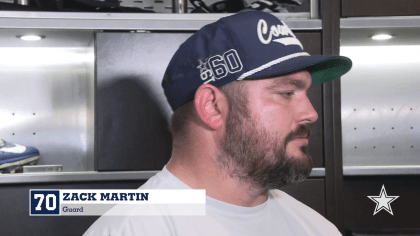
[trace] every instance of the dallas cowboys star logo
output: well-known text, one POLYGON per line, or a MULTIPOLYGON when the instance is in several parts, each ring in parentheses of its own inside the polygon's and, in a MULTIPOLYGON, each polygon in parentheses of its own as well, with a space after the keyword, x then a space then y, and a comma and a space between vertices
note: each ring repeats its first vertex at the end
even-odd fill
POLYGON ((200 71, 208 69, 207 68, 207 60, 202 61, 200 58, 199 61, 200 65, 195 68, 201 69, 200 70, 200 71))
POLYGON ((374 212, 373 215, 384 209, 392 215, 393 215, 392 209, 391 208, 390 203, 397 199, 400 196, 387 196, 387 194, 384 185, 383 185, 379 196, 366 196, 370 199, 376 203, 376 207, 374 212))

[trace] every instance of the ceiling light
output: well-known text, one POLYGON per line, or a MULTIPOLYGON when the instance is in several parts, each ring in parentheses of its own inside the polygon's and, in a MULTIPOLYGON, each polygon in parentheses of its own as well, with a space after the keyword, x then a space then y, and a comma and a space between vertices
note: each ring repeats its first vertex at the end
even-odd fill
POLYGON ((392 35, 384 34, 379 34, 377 35, 372 36, 372 39, 377 40, 384 40, 389 39, 394 37, 392 35))
POLYGON ((45 38, 45 36, 41 35, 20 35, 15 37, 19 38, 23 40, 30 41, 35 41, 40 40, 45 38))

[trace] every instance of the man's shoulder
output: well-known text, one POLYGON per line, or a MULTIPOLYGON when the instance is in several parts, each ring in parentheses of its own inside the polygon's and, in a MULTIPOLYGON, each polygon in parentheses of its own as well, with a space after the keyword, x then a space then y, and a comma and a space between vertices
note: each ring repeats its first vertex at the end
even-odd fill
MULTIPOLYGON (((152 216, 146 215, 142 215, 142 208, 138 206, 120 204, 115 206, 97 220, 88 230, 84 235, 87 236, 100 235, 172 235, 172 232, 176 227, 178 231, 180 226, 186 225, 192 220, 185 220, 189 217, 174 217, 163 215, 152 216), (135 231, 129 231, 135 229, 135 231)), ((139 189, 182 189, 183 187, 173 179, 165 169, 159 172, 154 176, 148 179, 144 184, 139 187, 139 189)), ((183 229, 184 231, 189 229, 183 229)))
MULTIPOLYGON (((221 236, 228 236, 228 234, 220 223, 208 216, 183 216, 161 215, 146 216, 136 215, 137 208, 135 207, 125 216, 112 216, 106 215, 99 218, 88 230, 83 236, 114 236, 121 235, 132 236, 136 235, 147 236, 153 236, 157 235, 162 236, 181 235, 212 236, 216 235, 221 236)), ((117 206, 119 210, 121 210, 120 206, 117 206)))
POLYGON ((174 176, 165 168, 163 170, 158 172, 157 174, 153 176, 140 187, 140 189, 184 189, 188 188, 188 187, 174 176))
MULTIPOLYGON (((131 213, 126 213, 129 215, 120 216, 106 215, 102 216, 85 232, 84 236, 104 236, 125 235, 129 236, 140 235, 171 235, 171 227, 161 227, 167 224, 167 219, 163 216, 146 216, 136 215, 132 210, 131 213)), ((120 206, 115 207, 119 208, 120 206)))
MULTIPOLYGON (((97 220, 94 223, 85 233, 84 236, 120 235, 120 234, 127 235, 136 235, 141 232, 144 235, 148 235, 144 232, 151 228, 149 227, 145 227, 143 223, 147 219, 148 224, 155 225, 160 225, 164 223, 163 218, 161 217, 148 217, 136 215, 136 208, 129 205, 120 204, 115 206, 103 215, 97 220), (137 233, 121 232, 131 228, 134 224, 137 231, 137 233), (137 223, 133 223, 134 220, 137 223)), ((165 188, 165 183, 159 177, 159 171, 158 174, 148 179, 144 184, 139 187, 139 189, 161 189, 165 188)), ((160 235, 165 235, 162 231, 160 235)))
POLYGON ((158 173, 147 180, 144 184, 139 187, 139 189, 160 189, 167 188, 169 187, 164 185, 167 185, 160 175, 161 172, 158 172, 158 173))

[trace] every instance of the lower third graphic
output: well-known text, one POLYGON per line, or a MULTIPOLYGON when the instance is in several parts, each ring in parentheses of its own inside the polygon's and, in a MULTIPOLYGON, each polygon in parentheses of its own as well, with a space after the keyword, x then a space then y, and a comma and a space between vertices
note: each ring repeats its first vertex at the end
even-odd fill
POLYGON ((153 189, 149 190, 145 189, 113 189, 115 190, 86 189, 36 190, 30 189, 29 200, 30 204, 29 211, 30 216, 79 216, 84 215, 89 216, 106 214, 115 216, 128 215, 179 215, 177 216, 205 215, 205 206, 206 195, 204 189, 184 190, 172 189, 168 190, 164 189, 153 189))

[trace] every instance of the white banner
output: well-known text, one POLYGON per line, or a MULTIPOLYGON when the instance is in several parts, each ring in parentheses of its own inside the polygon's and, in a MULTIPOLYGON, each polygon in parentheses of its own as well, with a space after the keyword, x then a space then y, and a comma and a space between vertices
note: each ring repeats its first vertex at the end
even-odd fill
POLYGON ((129 190, 125 189, 121 190, 94 190, 88 189, 80 190, 36 190, 32 189, 29 196, 30 200, 29 213, 32 216, 77 215, 98 215, 121 216, 125 215, 140 216, 150 216, 167 215, 188 216, 205 215, 206 191, 202 189, 198 190, 169 190, 153 189, 129 190))
POLYGON ((195 190, 167 190, 157 189, 147 190, 141 189, 143 190, 60 190, 61 205, 66 203, 71 204, 114 204, 205 204, 206 194, 205 189, 195 190))

